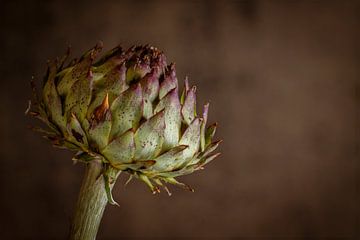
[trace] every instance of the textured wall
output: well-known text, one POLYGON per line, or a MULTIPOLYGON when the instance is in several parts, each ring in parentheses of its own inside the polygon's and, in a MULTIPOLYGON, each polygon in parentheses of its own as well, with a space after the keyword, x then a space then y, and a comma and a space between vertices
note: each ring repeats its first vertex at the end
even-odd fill
POLYGON ((25 128, 33 122, 23 115, 30 93, 28 82, 33 74, 39 83, 44 72, 46 60, 63 54, 68 44, 72 44, 75 56, 91 47, 99 40, 103 40, 106 50, 121 42, 126 48, 135 43, 150 43, 164 50, 169 61, 176 61, 179 79, 189 75, 191 84, 198 85, 200 106, 210 99, 210 122, 218 121, 220 125, 217 137, 225 140, 220 149, 223 155, 201 172, 181 178, 196 189, 195 194, 173 188, 173 196, 169 198, 166 194, 152 196, 144 185, 136 181, 124 188, 125 176, 121 177, 113 192, 121 207, 108 206, 101 226, 98 239, 114 239, 118 237, 195 237, 226 239, 237 237, 299 239, 336 237, 344 239, 355 239, 360 236, 359 215, 359 106, 359 91, 360 65, 360 4, 349 1, 281 1, 86 1, 11 1, 1 2, 0 19, 1 34, 0 43, 1 52, 0 111, 0 239, 62 239, 66 237, 83 170, 83 165, 72 166, 71 153, 54 149, 41 137, 25 128))

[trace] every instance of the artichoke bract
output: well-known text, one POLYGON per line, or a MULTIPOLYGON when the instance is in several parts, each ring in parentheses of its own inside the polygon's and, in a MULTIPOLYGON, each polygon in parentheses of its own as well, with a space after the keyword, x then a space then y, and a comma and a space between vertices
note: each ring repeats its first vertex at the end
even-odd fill
POLYGON ((196 105, 196 87, 189 87, 187 78, 180 95, 174 64, 167 65, 165 55, 155 47, 147 46, 134 46, 125 51, 120 46, 111 50, 98 60, 95 60, 102 48, 102 43, 98 43, 95 47, 86 52, 81 58, 72 60, 66 65, 69 54, 65 55, 62 59, 49 63, 48 70, 43 83, 41 94, 36 94, 31 113, 47 124, 49 130, 42 130, 46 137, 56 146, 76 151, 74 160, 84 162, 100 160, 106 170, 103 174, 108 183, 111 179, 111 172, 118 171, 126 172, 146 183, 153 193, 159 192, 159 186, 163 187, 168 191, 164 183, 174 184, 192 190, 188 185, 178 182, 175 178, 179 176, 189 174, 200 169, 220 154, 213 153, 221 141, 212 141, 218 124, 207 125, 209 103, 205 105, 201 116, 197 116, 196 105))

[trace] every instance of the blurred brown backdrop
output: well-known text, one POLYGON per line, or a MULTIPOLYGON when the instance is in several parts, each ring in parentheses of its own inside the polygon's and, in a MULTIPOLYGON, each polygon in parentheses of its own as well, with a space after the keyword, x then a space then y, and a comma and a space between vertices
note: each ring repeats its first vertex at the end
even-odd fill
POLYGON ((222 156, 208 166, 206 170, 181 179, 197 189, 194 194, 173 188, 173 196, 169 198, 166 194, 152 196, 144 185, 136 181, 124 188, 124 175, 117 184, 113 192, 121 207, 108 206, 97 239, 142 238, 175 238, 231 239, 236 238, 269 239, 273 238, 290 239, 357 239, 360 235, 359 212, 359 98, 355 92, 359 90, 360 64, 360 4, 356 1, 127 1, 10 1, 1 1, 0 116, 0 239, 65 239, 83 172, 83 165, 72 165, 70 152, 53 149, 48 142, 26 128, 31 121, 23 115, 30 93, 28 82, 33 74, 39 82, 44 72, 46 60, 63 54, 68 43, 72 45, 75 56, 94 45, 99 40, 103 40, 107 50, 121 42, 126 47, 138 43, 150 43, 164 50, 169 60, 176 62, 178 76, 182 80, 187 74, 198 89, 200 106, 210 99, 210 121, 218 121, 220 125, 217 137, 225 140, 221 147, 222 156))

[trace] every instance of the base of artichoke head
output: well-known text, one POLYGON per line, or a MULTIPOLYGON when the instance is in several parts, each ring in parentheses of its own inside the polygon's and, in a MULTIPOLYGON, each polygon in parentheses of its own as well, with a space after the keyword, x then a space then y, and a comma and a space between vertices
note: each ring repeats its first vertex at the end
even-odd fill
MULTIPOLYGON (((96 160, 94 160, 87 164, 85 173, 78 198, 74 216, 71 227, 69 240, 92 240, 96 239, 97 232, 106 206, 108 202, 107 194, 105 190, 105 182, 104 178, 102 174, 104 169, 102 163, 96 160)), ((116 179, 120 172, 115 174, 115 178, 113 182, 109 187, 112 188, 114 184, 116 179)))

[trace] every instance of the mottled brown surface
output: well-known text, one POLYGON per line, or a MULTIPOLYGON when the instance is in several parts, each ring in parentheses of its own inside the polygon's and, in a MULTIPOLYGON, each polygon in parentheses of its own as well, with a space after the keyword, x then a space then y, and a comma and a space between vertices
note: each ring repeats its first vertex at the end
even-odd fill
POLYGON ((144 185, 136 181, 124 188, 125 177, 121 177, 113 192, 121 207, 107 207, 98 239, 139 238, 190 237, 208 239, 229 239, 237 237, 267 239, 273 238, 290 239, 328 238, 355 239, 360 236, 359 215, 359 104, 359 91, 360 65, 360 4, 355 1, 300 1, 189 1, 124 1, 90 2, 86 3, 58 1, 10 1, 0 2, 1 47, 0 130, 0 211, 0 239, 62 239, 66 237, 83 170, 83 165, 72 165, 70 152, 52 149, 48 142, 26 128, 32 121, 23 116, 31 93, 27 83, 33 74, 40 83, 46 60, 63 54, 68 43, 72 45, 76 56, 102 39, 107 50, 121 42, 126 48, 135 43, 150 43, 164 50, 170 61, 175 61, 179 78, 189 75, 191 84, 197 84, 200 106, 210 99, 210 122, 217 120, 220 126, 217 136, 224 140, 220 150, 224 154, 201 172, 181 178, 196 189, 195 194, 173 188, 173 196, 169 198, 165 193, 153 197, 144 185))

